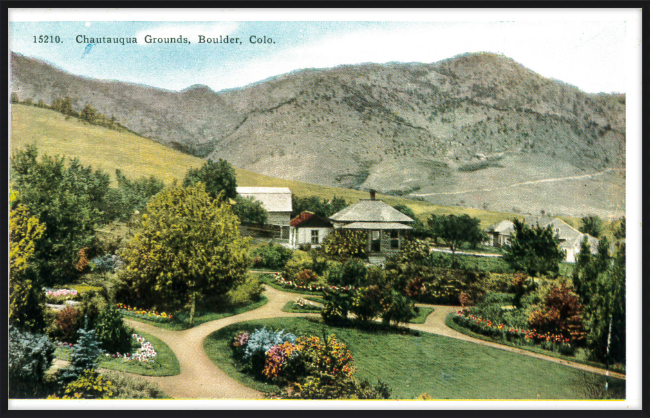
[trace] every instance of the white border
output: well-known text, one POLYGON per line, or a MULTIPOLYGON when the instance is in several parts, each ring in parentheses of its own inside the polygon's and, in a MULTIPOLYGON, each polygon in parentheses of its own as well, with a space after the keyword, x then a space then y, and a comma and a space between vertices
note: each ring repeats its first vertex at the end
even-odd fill
POLYGON ((487 21, 626 21, 627 87, 626 91, 627 115, 626 199, 627 233, 627 340, 628 350, 627 373, 627 399, 623 401, 451 401, 429 402, 397 401, 233 401, 226 400, 148 401, 81 401, 9 400, 9 409, 35 409, 39 410, 124 408, 133 409, 256 409, 262 410, 295 408, 306 409, 467 409, 473 410, 490 409, 584 409, 613 410, 641 408, 641 249, 641 204, 642 194, 641 167, 641 108, 642 103, 641 86, 642 63, 641 46, 642 38, 640 9, 409 9, 314 9, 310 10, 290 9, 106 9, 9 9, 9 21, 210 21, 214 20, 233 21, 487 21))

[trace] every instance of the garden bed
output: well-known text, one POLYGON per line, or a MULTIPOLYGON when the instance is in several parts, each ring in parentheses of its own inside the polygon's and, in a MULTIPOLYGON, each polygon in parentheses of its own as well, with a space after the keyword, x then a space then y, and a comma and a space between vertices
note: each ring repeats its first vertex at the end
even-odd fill
POLYGON ((409 321, 409 323, 416 324, 424 324, 426 320, 426 319, 430 314, 434 312, 434 308, 430 307, 426 307, 420 306, 416 308, 418 308, 418 313, 416 317, 409 321))
MULTIPOLYGON (((260 391, 270 393, 278 391, 278 386, 259 380, 242 371, 239 363, 233 358, 230 346, 233 337, 240 331, 252 331, 265 327, 293 333, 297 336, 335 334, 340 341, 346 344, 353 356, 359 379, 368 378, 372 383, 379 379, 392 389, 392 398, 413 399, 426 392, 434 399, 594 399, 592 388, 604 387, 605 377, 554 363, 460 340, 421 332, 420 337, 384 332, 370 332, 352 328, 332 327, 314 319, 300 318, 276 318, 274 319, 249 321, 231 325, 213 333, 204 340, 204 347, 207 355, 216 365, 234 379, 245 385, 260 391)), ((610 378, 610 398, 625 399, 625 380, 610 378)))
MULTIPOLYGON (((194 327, 204 323, 240 314, 252 310, 256 309, 266 304, 269 299, 262 295, 259 301, 246 305, 236 307, 224 312, 206 312, 196 311, 194 319, 194 327)), ((173 315, 171 319, 164 321, 154 319, 150 319, 146 316, 136 317, 138 316, 128 316, 129 319, 148 324, 161 328, 176 331, 183 330, 191 328, 189 324, 189 312, 181 312, 173 315)))

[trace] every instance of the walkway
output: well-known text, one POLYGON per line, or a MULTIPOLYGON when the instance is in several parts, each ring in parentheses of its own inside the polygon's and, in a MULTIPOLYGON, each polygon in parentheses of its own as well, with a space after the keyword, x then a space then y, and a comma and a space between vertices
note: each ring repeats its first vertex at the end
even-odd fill
MULTIPOLYGON (((277 290, 265 285, 265 295, 269 302, 257 309, 233 316, 202 324, 194 328, 182 331, 171 331, 128 319, 124 320, 134 329, 148 333, 165 342, 176 355, 180 364, 181 371, 179 375, 162 377, 140 376, 158 385, 164 392, 176 399, 263 399, 263 394, 244 385, 233 379, 215 365, 208 357, 203 348, 203 341, 207 336, 224 327, 243 321, 282 317, 307 316, 311 314, 281 312, 282 307, 288 302, 295 300, 302 295, 277 290)), ((556 363, 605 376, 605 370, 519 349, 477 339, 462 334, 446 326, 445 319, 448 314, 456 311, 459 307, 434 305, 418 305, 434 307, 434 312, 428 316, 424 324, 408 324, 412 329, 458 339, 556 363)), ((625 379, 625 375, 609 372, 610 376, 625 379)))

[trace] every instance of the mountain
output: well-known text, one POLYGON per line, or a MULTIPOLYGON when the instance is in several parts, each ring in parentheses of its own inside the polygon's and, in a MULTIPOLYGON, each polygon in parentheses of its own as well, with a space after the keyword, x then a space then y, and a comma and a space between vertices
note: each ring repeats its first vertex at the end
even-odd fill
POLYGON ((363 189, 373 188, 386 193, 415 196, 437 203, 536 213, 542 211, 575 215, 591 213, 607 216, 624 209, 625 128, 625 95, 612 94, 588 94, 561 82, 544 78, 506 57, 485 53, 463 55, 432 64, 369 64, 297 71, 238 89, 216 92, 199 84, 178 92, 119 82, 88 79, 63 72, 47 63, 12 53, 12 89, 20 97, 50 103, 56 98, 71 96, 75 110, 81 110, 86 103, 135 132, 186 153, 209 159, 225 158, 238 167, 276 177, 331 186, 363 189))

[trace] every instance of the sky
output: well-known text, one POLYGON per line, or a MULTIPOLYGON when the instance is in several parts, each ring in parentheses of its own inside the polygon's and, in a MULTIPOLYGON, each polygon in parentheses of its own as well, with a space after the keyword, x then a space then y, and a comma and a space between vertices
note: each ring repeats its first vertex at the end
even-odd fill
POLYGON ((491 52, 504 55, 545 77, 560 80, 590 93, 626 92, 625 50, 626 24, 621 20, 574 21, 449 21, 427 22, 391 21, 228 21, 197 22, 165 21, 99 21, 91 19, 74 21, 11 22, 9 29, 9 47, 11 51, 44 60, 70 73, 94 78, 116 80, 141 84, 172 90, 181 90, 196 84, 204 84, 216 91, 244 86, 264 79, 304 68, 327 68, 345 64, 401 62, 435 62, 468 52, 491 52), (87 37, 136 38, 137 44, 115 44, 76 42, 79 34, 87 37), (226 36, 239 38, 242 44, 199 44, 199 35, 210 37, 226 36), (186 37, 189 44, 145 44, 146 34, 155 38, 186 37), (39 35, 59 36, 61 43, 34 43, 39 35), (251 37, 270 39, 269 43, 251 43, 251 37))

